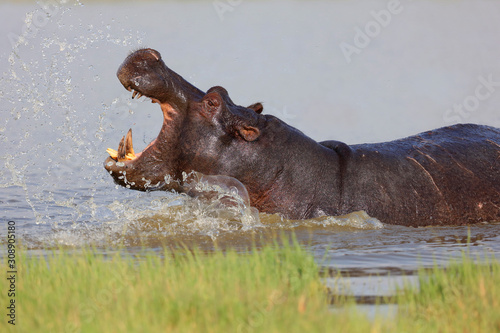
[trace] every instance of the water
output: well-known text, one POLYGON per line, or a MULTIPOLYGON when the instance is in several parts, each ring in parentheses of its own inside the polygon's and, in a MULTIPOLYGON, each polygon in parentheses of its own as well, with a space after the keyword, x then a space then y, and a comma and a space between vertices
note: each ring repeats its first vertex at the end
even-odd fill
POLYGON ((387 2, 317 1, 313 2, 247 1, 232 5, 233 11, 218 12, 211 2, 124 4, 58 1, 49 5, 1 3, 3 37, 0 41, 0 108, 0 200, 2 221, 15 220, 20 241, 36 254, 55 246, 78 248, 92 243, 105 251, 108 246, 125 245, 130 252, 144 246, 160 251, 163 246, 195 245, 206 251, 230 247, 242 251, 292 232, 311 252, 324 269, 349 274, 348 287, 361 301, 369 303, 372 296, 391 294, 403 275, 413 274, 417 267, 446 264, 451 257, 458 257, 467 246, 474 256, 500 253, 500 225, 493 223, 462 227, 408 228, 383 224, 359 211, 344 217, 328 217, 304 221, 286 221, 275 215, 258 214, 226 185, 223 198, 207 202, 172 193, 138 193, 114 185, 102 166, 108 147, 116 148, 120 139, 132 126, 137 149, 142 149, 159 133, 162 116, 159 108, 143 99, 133 101, 117 80, 114 72, 130 50, 145 46, 159 49, 167 65, 203 90, 218 84, 227 88, 233 100, 243 105, 264 101, 264 112, 274 114, 318 140, 337 139, 351 144, 390 140, 460 121, 500 126, 498 84, 480 89, 490 93, 486 98, 474 96, 482 78, 500 82, 500 45, 496 42, 500 27, 500 3, 485 1, 451 3, 435 1, 401 2, 402 9, 348 61, 340 46, 343 42, 355 45, 356 26, 363 29, 375 19, 372 13, 387 9, 387 2), (465 105, 461 113, 454 112, 455 105, 465 105), (369 281, 367 275, 379 276, 369 281))

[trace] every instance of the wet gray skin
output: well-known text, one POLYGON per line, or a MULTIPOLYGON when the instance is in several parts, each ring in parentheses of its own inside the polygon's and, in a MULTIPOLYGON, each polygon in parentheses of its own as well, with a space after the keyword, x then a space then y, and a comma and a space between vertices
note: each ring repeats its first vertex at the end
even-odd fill
POLYGON ((143 49, 129 55, 118 70, 118 77, 123 86, 137 96, 143 95, 160 104, 164 119, 162 128, 157 138, 145 149, 134 156, 130 131, 120 144, 117 155, 106 160, 105 167, 118 184, 137 190, 169 190, 184 191, 183 174, 195 171, 207 175, 221 175, 237 178, 248 190, 251 205, 263 212, 276 213, 291 219, 304 219, 327 215, 340 215, 362 210, 386 223, 413 226, 475 223, 485 221, 500 221, 500 130, 492 127, 469 124, 461 124, 438 129, 395 141, 375 144, 347 145, 338 141, 317 142, 275 117, 261 114, 263 105, 257 103, 249 107, 243 107, 233 103, 224 87, 213 87, 205 93, 193 86, 166 66, 157 50, 143 49))

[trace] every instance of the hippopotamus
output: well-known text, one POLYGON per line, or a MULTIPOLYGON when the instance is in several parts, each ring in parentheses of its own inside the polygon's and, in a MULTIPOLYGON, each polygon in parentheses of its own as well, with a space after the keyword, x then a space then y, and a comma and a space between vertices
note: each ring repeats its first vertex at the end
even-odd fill
POLYGON ((149 48, 135 51, 128 56, 118 69, 117 76, 122 85, 132 93, 132 97, 145 96, 161 106, 164 120, 158 137, 141 152, 134 153, 131 130, 123 138, 117 151, 109 149, 110 156, 104 161, 104 166, 116 183, 131 189, 143 191, 164 190, 185 191, 186 174, 194 171, 207 175, 221 175, 233 177, 242 183, 247 189, 251 205, 260 211, 296 220, 327 216, 336 216, 362 210, 384 223, 409 226, 456 225, 500 221, 500 129, 483 125, 461 124, 440 128, 390 142, 349 145, 339 141, 318 142, 274 116, 264 114, 261 102, 246 107, 235 104, 225 89, 219 86, 213 87, 204 92, 191 84, 166 66, 159 52, 149 48))

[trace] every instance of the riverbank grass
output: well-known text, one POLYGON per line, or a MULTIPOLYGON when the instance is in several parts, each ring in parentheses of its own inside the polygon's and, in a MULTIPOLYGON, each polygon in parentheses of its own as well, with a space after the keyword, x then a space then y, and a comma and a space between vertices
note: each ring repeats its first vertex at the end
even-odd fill
POLYGON ((480 265, 468 255, 465 250, 461 260, 456 260, 444 269, 436 267, 430 270, 420 270, 419 275, 419 291, 414 287, 408 287, 399 295, 398 302, 401 306, 398 318, 398 324, 400 329, 404 328, 407 332, 500 332, 500 263, 492 257, 483 258, 480 265))
MULTIPOLYGON (((356 308, 353 299, 339 297, 333 312, 317 264, 304 248, 295 243, 283 246, 271 245, 245 254, 229 251, 204 254, 195 250, 175 251, 165 250, 162 254, 147 252, 132 256, 124 251, 117 251, 110 255, 97 254, 95 250, 74 251, 56 250, 42 257, 28 256, 26 251, 18 252, 18 278, 16 282, 16 327, 7 323, 5 305, 0 326, 0 332, 259 332, 458 332, 500 332, 499 302, 500 298, 500 264, 492 259, 485 265, 478 265, 465 256, 460 263, 452 265, 445 270, 437 267, 430 271, 422 271, 419 290, 406 287, 397 298, 399 313, 393 318, 380 316, 370 320, 356 308)), ((7 279, 0 279, 0 290, 4 293, 8 288, 7 279)), ((6 262, 0 261, 5 268, 6 262)))

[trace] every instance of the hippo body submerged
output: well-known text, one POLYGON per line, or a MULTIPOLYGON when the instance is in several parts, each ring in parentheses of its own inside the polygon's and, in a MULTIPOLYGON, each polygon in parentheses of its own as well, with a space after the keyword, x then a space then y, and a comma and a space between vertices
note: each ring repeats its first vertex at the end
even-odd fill
POLYGON ((209 175, 224 175, 234 177, 246 186, 252 205, 262 212, 278 213, 289 219, 303 219, 329 215, 340 215, 359 210, 363 210, 385 223, 414 226, 476 223, 486 221, 500 221, 500 130, 492 127, 469 124, 461 124, 438 129, 407 138, 384 143, 354 145, 350 146, 338 141, 317 142, 272 115, 262 115, 262 106, 259 102, 246 108, 233 103, 223 87, 213 87, 205 93, 190 84, 164 64, 159 53, 151 49, 143 49, 130 54, 118 70, 118 77, 125 88, 137 94, 147 96, 160 105, 164 115, 164 122, 158 138, 139 154, 133 153, 131 133, 124 137, 117 152, 106 160, 105 167, 118 184, 137 190, 170 190, 183 191, 183 173, 194 171, 209 175))
POLYGON ((339 177, 344 181, 339 190, 342 194, 339 206, 342 213, 357 210, 363 210, 384 222, 388 221, 397 224, 414 226, 435 224, 461 224, 500 220, 500 146, 495 142, 500 142, 500 130, 492 127, 470 124, 460 124, 442 128, 391 142, 345 146, 336 150, 343 160, 339 177))

